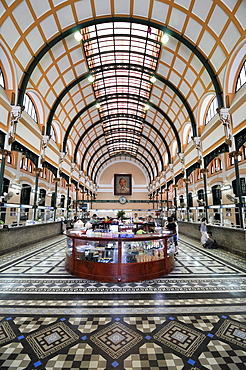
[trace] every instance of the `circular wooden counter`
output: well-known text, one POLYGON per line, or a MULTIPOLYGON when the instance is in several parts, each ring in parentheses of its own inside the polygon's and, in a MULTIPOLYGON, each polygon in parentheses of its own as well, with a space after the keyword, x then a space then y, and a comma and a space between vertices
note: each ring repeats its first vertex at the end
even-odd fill
POLYGON ((152 279, 166 275, 172 271, 174 266, 174 249, 172 233, 168 231, 162 234, 151 234, 135 235, 132 237, 87 236, 78 231, 73 230, 66 233, 67 237, 66 259, 65 268, 70 274, 87 279, 106 282, 127 282, 147 280, 152 279))

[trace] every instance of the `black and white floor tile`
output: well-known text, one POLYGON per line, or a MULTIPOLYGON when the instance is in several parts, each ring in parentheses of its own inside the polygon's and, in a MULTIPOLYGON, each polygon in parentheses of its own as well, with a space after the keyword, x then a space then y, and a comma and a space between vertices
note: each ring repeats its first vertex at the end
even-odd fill
POLYGON ((167 276, 153 280, 134 283, 101 283, 78 278, 68 274, 64 268, 65 246, 65 237, 61 236, 52 240, 34 245, 18 252, 0 257, 0 369, 27 370, 72 370, 78 369, 155 370, 228 370, 246 370, 246 260, 220 250, 205 250, 194 240, 182 237, 179 243, 179 251, 173 272, 167 276))

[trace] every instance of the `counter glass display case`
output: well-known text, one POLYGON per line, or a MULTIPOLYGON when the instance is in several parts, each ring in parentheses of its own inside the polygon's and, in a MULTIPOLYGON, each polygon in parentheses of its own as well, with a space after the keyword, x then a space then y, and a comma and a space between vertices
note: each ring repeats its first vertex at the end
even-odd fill
POLYGON ((110 236, 106 234, 102 234, 102 236, 87 236, 78 231, 73 231, 67 232, 66 265, 66 270, 73 275, 92 280, 112 282, 123 282, 138 281, 152 279, 166 275, 172 271, 174 266, 174 246, 172 233, 166 230, 161 234, 147 234, 130 236, 110 236))

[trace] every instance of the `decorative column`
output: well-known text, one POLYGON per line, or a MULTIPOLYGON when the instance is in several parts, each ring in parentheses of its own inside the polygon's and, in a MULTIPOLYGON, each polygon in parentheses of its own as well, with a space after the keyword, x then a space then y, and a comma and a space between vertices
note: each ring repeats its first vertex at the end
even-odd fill
POLYGON ((243 219, 242 202, 242 195, 240 178, 238 162, 238 156, 243 154, 239 151, 233 151, 229 153, 229 157, 232 158, 233 156, 234 160, 234 163, 236 179, 236 187, 238 198, 239 198, 238 207, 240 227, 242 228, 244 227, 243 223, 243 219))
POLYGON ((161 213, 163 210, 163 190, 161 186, 160 191, 160 203, 161 213))
POLYGON ((174 207, 175 209, 174 214, 176 220, 177 218, 177 192, 178 184, 175 184, 173 185, 174 189, 174 207))
POLYGON ((38 181, 40 172, 44 171, 43 170, 42 168, 36 167, 38 168, 34 168, 34 172, 36 173, 35 178, 35 183, 34 198, 34 202, 33 209, 34 207, 33 216, 33 220, 37 219, 36 218, 36 213, 38 206, 38 199, 37 201, 38 195, 38 181))
POLYGON ((168 197, 169 189, 167 189, 169 188, 165 189, 166 195, 167 209, 167 217, 168 215, 169 208, 168 203, 168 197))
POLYGON ((8 139, 7 145, 9 146, 13 145, 12 144, 15 140, 15 136, 17 124, 20 118, 21 118, 21 114, 24 108, 19 106, 12 106, 11 109, 12 107, 10 118, 10 123, 9 130, 7 136, 7 141, 8 139))
POLYGON ((78 194, 79 188, 77 188, 75 190, 76 194, 76 198, 75 211, 77 217, 78 209, 78 194))
POLYGON ((186 192, 186 203, 187 217, 187 221, 189 221, 189 211, 188 196, 189 191, 188 186, 189 182, 189 178, 184 178, 183 181, 185 182, 186 192))
POLYGON ((238 156, 242 154, 241 152, 236 150, 235 138, 233 141, 232 126, 231 119, 229 109, 227 108, 223 108, 219 109, 216 110, 219 114, 220 120, 222 124, 224 127, 225 138, 225 142, 230 148, 230 150, 232 150, 229 154, 230 158, 234 157, 234 164, 235 170, 236 184, 237 194, 239 198, 239 217, 240 227, 243 228, 243 223, 242 202, 242 197, 241 186, 239 169, 238 162, 238 156))
POLYGON ((205 213, 207 221, 208 221, 208 206, 207 189, 207 177, 206 179, 207 175, 206 174, 208 173, 208 169, 206 168, 204 168, 200 170, 203 175, 204 186, 204 190, 205 204, 205 213))
POLYGON ((60 183, 60 179, 58 176, 56 179, 55 177, 53 181, 55 182, 55 190, 54 205, 54 216, 53 220, 55 221, 56 219, 57 205, 57 201, 58 185, 59 181, 60 183))
POLYGON ((1 164, 0 175, 0 198, 3 194, 4 177, 6 158, 8 155, 11 155, 11 151, 9 151, 5 149, 0 149, 0 153, 2 156, 1 164))
POLYGON ((67 183, 66 185, 67 189, 67 220, 69 217, 69 190, 72 184, 71 183, 67 183))
POLYGON ((39 159, 39 165, 42 165, 45 161, 45 151, 49 143, 51 136, 45 135, 42 136, 41 149, 41 153, 39 159))
POLYGON ((11 153, 11 146, 12 144, 15 140, 15 136, 17 124, 21 116, 21 111, 22 113, 23 108, 19 106, 13 106, 10 108, 12 108, 10 116, 10 121, 9 130, 7 134, 7 136, 5 140, 4 149, 0 149, 0 154, 2 154, 1 168, 0 171, 0 195, 1 197, 3 192, 4 176, 6 160, 6 156, 10 155, 11 153))

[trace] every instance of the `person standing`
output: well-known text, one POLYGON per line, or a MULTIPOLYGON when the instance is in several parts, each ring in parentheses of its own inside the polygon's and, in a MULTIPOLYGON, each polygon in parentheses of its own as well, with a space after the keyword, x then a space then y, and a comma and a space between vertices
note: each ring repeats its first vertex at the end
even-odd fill
POLYGON ((174 247, 175 245, 174 255, 176 256, 178 253, 178 246, 177 229, 177 224, 174 220, 173 217, 168 217, 167 219, 166 228, 169 230, 174 232, 176 234, 173 237, 174 247))
POLYGON ((201 239, 201 244, 204 246, 208 238, 207 229, 207 225, 206 220, 207 222, 206 218, 202 218, 201 227, 200 225, 201 239))

